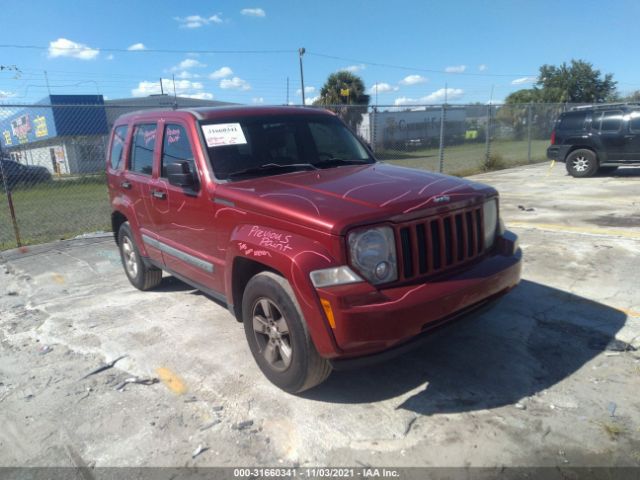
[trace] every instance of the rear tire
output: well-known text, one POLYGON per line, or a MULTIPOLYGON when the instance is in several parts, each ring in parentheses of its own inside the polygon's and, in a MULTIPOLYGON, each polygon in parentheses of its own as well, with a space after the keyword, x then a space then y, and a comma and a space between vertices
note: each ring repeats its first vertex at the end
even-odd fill
POLYGON ((118 233, 118 242, 121 258, 126 275, 133 286, 140 290, 144 291, 149 290, 157 286, 162 281, 162 270, 157 268, 146 265, 141 256, 130 228, 129 222, 125 222, 121 226, 118 233))
POLYGON ((566 159, 566 168, 569 174, 574 177, 581 178, 593 176, 598 170, 598 163, 596 155, 593 151, 586 149, 578 149, 569 154, 566 159))
POLYGON ((316 386, 324 381, 331 374, 331 367, 328 361, 319 355, 310 337, 293 291, 286 279, 272 272, 262 272, 252 277, 248 283, 243 296, 242 305, 242 314, 245 333, 250 348, 256 362, 263 373, 274 385, 289 393, 298 393, 316 386))

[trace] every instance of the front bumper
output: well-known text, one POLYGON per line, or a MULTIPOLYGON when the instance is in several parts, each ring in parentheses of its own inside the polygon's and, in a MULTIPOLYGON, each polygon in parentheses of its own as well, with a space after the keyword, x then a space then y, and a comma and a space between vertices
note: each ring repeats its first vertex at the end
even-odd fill
POLYGON ((517 237, 508 231, 498 239, 498 253, 485 258, 457 273, 415 284, 379 290, 367 283, 363 283, 318 289, 318 295, 331 303, 335 322, 334 335, 340 352, 335 358, 353 358, 381 352, 403 344, 433 328, 468 313, 501 296, 517 285, 520 279, 522 254, 517 247, 517 237))

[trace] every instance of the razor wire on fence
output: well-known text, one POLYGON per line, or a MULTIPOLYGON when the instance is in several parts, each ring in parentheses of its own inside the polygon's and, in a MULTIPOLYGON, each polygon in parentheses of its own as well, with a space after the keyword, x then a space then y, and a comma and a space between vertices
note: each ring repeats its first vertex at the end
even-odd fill
MULTIPOLYGON (((48 104, 16 105, 0 105, 0 250, 72 237, 86 233, 111 230, 110 209, 104 168, 111 127, 121 114, 146 108, 166 108, 175 104, 160 101, 141 104, 104 102, 101 96, 89 96, 79 103, 74 96, 59 97, 54 104, 52 96, 48 104)), ((338 112, 361 139, 368 143, 378 159, 397 165, 461 175, 543 161, 555 119, 568 106, 553 104, 528 104, 524 105, 438 105, 368 106, 342 105, 328 108, 338 112)))

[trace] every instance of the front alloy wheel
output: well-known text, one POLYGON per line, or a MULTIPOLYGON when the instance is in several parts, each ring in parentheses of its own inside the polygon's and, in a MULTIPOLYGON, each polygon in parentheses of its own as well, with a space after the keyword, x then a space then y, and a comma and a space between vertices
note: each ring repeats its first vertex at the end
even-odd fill
POLYGON ((260 348, 266 361, 272 369, 279 372, 283 372, 291 365, 292 357, 292 351, 289 334, 289 328, 286 320, 282 313, 275 304, 267 298, 261 297, 255 303, 253 309, 253 328, 256 341, 260 348))
POLYGON ((290 393, 298 393, 311 388, 321 383, 329 376, 331 369, 330 363, 319 355, 309 334, 305 320, 301 312, 293 290, 287 280, 274 272, 263 271, 250 278, 242 297, 242 317, 246 338, 255 361, 265 376, 278 387, 290 393))

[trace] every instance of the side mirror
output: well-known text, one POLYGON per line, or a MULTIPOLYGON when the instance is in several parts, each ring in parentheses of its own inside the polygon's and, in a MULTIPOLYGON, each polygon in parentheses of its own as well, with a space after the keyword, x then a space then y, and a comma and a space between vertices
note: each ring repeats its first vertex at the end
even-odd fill
POLYGON ((178 187, 195 189, 197 183, 194 174, 190 171, 190 167, 189 163, 185 161, 172 163, 166 166, 166 172, 168 181, 170 185, 178 186, 178 187))

